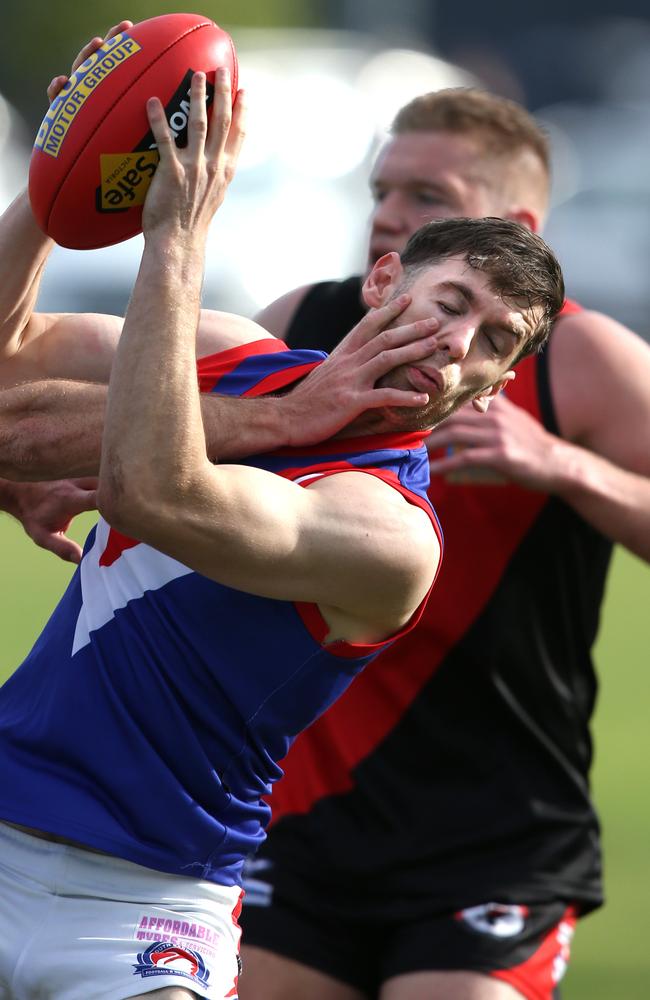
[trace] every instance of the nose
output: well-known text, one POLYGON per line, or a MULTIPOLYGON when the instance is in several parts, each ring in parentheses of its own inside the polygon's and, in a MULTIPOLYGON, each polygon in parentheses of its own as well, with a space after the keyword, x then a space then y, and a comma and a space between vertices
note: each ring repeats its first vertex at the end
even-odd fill
POLYGON ((476 330, 475 325, 459 317, 456 322, 448 323, 441 333, 438 343, 438 347, 447 352, 450 361, 459 361, 464 359, 469 352, 476 330))

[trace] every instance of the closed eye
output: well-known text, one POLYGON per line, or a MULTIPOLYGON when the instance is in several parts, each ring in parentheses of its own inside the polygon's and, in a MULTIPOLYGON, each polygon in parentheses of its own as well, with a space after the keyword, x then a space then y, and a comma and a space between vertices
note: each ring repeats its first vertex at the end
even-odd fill
POLYGON ((496 342, 490 334, 485 331, 483 331, 486 340, 489 346, 491 351, 496 354, 500 354, 502 349, 500 345, 496 342))
POLYGON ((413 192, 413 197, 419 202, 428 205, 433 205, 445 203, 445 199, 439 194, 425 191, 419 191, 417 192, 413 192))

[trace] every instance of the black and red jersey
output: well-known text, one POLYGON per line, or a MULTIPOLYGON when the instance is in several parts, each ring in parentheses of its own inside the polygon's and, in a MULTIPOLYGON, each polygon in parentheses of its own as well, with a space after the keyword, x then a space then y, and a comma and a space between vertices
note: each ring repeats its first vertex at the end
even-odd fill
MULTIPOLYGON (((596 633, 611 544, 559 499, 511 484, 452 483, 439 476, 431 484, 430 497, 443 525, 447 555, 436 587, 418 626, 371 664, 336 704, 296 741, 283 764, 285 776, 272 793, 273 825, 261 855, 275 861, 275 886, 308 879, 316 888, 338 878, 355 898, 355 911, 410 916, 492 900, 519 902, 566 898, 588 909, 602 901, 598 822, 590 799, 588 777, 592 754, 589 727, 597 687, 590 652, 596 633)), ((287 338, 291 346, 329 349, 363 316, 359 278, 316 285, 300 308, 287 338)), ((523 359, 507 395, 553 433, 558 433, 547 367, 553 334, 545 353, 523 359)))

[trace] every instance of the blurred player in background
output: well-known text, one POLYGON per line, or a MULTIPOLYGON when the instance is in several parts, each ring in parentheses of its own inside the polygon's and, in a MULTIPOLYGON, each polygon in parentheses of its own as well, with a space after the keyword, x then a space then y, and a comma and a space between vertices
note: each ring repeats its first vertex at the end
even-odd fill
MULTIPOLYGON (((612 319, 567 302, 543 354, 524 360, 514 381, 483 416, 465 407, 435 429, 430 438, 432 481, 429 493, 445 527, 446 555, 440 583, 416 629, 380 657, 331 710, 297 740, 284 764, 285 776, 272 792, 273 821, 268 840, 249 866, 243 915, 245 975, 241 985, 242 1000, 506 1000, 511 997, 550 1000, 566 967, 575 920, 602 903, 599 826, 589 794, 590 721, 597 685, 590 657, 613 541, 650 561, 650 347, 612 319)), ((548 206, 549 160, 546 136, 522 107, 478 90, 450 90, 418 97, 400 111, 373 171, 369 267, 382 253, 401 250, 411 233, 429 218, 499 214, 539 231, 548 206)), ((359 277, 295 289, 264 310, 259 322, 294 346, 330 349, 363 313, 359 277)))

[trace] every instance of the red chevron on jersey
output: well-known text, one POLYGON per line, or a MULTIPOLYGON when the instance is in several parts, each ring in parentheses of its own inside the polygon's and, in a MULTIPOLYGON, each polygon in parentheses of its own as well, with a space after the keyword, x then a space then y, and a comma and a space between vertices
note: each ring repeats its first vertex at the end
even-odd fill
POLYGON ((174 580, 192 573, 191 569, 178 561, 150 547, 120 536, 127 543, 118 551, 119 539, 112 543, 113 558, 107 562, 105 556, 111 545, 110 536, 118 536, 101 517, 97 525, 93 546, 84 554, 80 567, 82 601, 75 628, 72 651, 73 655, 90 641, 90 633, 100 628, 114 618, 116 612, 133 600, 141 597, 148 591, 155 591, 174 580))
POLYGON ((125 550, 139 544, 139 542, 119 532, 112 528, 110 528, 106 546, 99 560, 99 566, 110 566, 118 559, 125 550))

